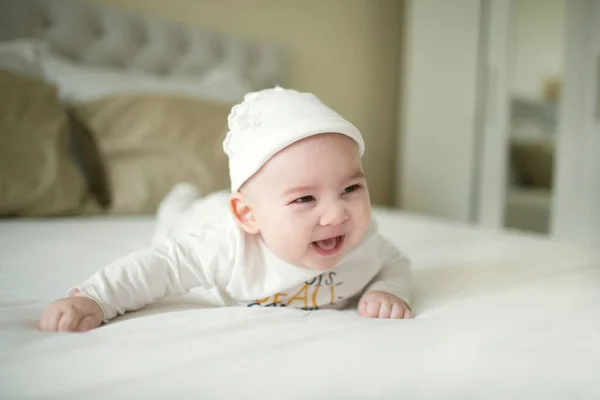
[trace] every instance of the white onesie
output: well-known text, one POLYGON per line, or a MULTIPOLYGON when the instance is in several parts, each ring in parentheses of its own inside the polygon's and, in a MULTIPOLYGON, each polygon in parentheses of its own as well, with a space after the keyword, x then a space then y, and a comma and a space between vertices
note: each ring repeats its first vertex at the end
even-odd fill
POLYGON ((174 237, 159 241, 151 247, 131 254, 117 260, 100 270, 87 280, 74 288, 87 295, 99 304, 106 320, 128 311, 136 310, 165 297, 181 295, 196 287, 211 289, 225 305, 294 307, 311 310, 322 308, 343 308, 351 299, 365 291, 383 291, 393 294, 408 303, 410 299, 410 267, 408 259, 378 233, 376 222, 372 220, 363 240, 335 267, 325 272, 321 272, 297 267, 283 261, 273 254, 259 235, 249 235, 239 228, 231 217, 226 217, 215 223, 204 224, 194 232, 185 232, 174 237))

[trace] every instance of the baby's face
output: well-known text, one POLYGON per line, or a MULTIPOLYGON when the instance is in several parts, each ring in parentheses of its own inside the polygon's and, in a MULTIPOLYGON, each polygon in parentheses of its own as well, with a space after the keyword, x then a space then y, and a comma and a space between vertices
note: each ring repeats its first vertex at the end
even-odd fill
POLYGON ((245 186, 243 193, 252 210, 252 215, 265 242, 278 257, 296 266, 317 270, 326 270, 335 266, 363 237, 369 225, 371 214, 370 200, 357 145, 353 140, 343 135, 328 133, 307 138, 288 147, 271 158, 245 186))

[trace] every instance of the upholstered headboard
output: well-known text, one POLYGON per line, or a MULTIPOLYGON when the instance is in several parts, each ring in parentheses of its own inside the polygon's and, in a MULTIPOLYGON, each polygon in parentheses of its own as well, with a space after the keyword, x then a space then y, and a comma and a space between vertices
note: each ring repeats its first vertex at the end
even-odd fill
POLYGON ((240 101, 247 92, 277 85, 285 85, 283 50, 277 45, 205 30, 200 27, 171 22, 80 0, 0 0, 0 67, 17 72, 17 79, 9 73, 12 91, 2 87, 3 102, 15 117, 0 119, 10 124, 2 136, 0 160, 19 160, 5 176, 16 189, 26 184, 37 191, 22 190, 25 200, 14 201, 14 207, 7 210, 13 215, 52 215, 58 211, 75 215, 106 212, 115 214, 154 213, 162 199, 179 182, 193 183, 201 195, 229 187, 227 159, 222 150, 222 142, 227 126, 227 117, 233 103, 240 101), (81 180, 72 179, 44 166, 52 164, 63 162, 78 177, 75 160, 80 160, 86 182, 100 182, 93 191, 94 196, 102 194, 96 203, 81 180), (87 140, 85 149, 78 149, 74 138, 72 153, 59 144, 79 135, 87 140), (2 156, 17 147, 26 157, 2 156), (40 194, 39 187, 52 188, 44 191, 55 195, 50 201, 40 194), (64 188, 68 183, 78 190, 67 196, 64 188), (37 209, 23 208, 23 204, 36 204, 37 209), (14 176, 13 170, 32 172, 14 176), (57 139, 38 140, 41 134, 57 139), (27 75, 35 79, 21 79, 21 75, 27 75), (49 178, 40 183, 37 176, 49 178))
POLYGON ((114 89, 130 90, 149 87, 154 90, 168 88, 185 90, 192 82, 201 89, 205 87, 209 94, 216 91, 221 100, 237 101, 244 91, 284 84, 283 51, 275 44, 264 43, 208 31, 201 28, 157 19, 111 7, 95 5, 81 0, 0 0, 0 41, 22 38, 39 39, 50 53, 47 69, 51 78, 66 88, 64 92, 65 97, 92 97, 114 89), (91 81, 87 75, 79 76, 81 71, 97 71, 105 81, 101 87, 91 87, 89 92, 77 93, 69 92, 69 87, 91 81))

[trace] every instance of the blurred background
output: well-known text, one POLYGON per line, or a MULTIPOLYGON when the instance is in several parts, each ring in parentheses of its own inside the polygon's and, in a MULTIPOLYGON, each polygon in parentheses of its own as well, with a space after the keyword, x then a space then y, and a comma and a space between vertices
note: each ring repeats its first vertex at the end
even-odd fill
MULTIPOLYGON (((88 0, 87 3, 277 46, 284 52, 281 85, 314 93, 360 128, 368 144, 364 162, 374 204, 421 215, 493 228, 515 229, 539 234, 590 240, 599 239, 600 212, 598 124, 593 112, 598 83, 597 53, 600 21, 597 2, 582 0, 305 0, 301 2, 285 0, 88 0)), ((1 0, 7 15, 11 6, 7 0, 1 0)))
POLYGON ((158 0, 93 0, 99 3, 108 4, 175 20, 221 32, 281 45, 286 53, 286 85, 297 90, 313 92, 322 100, 358 126, 369 142, 369 150, 366 162, 370 178, 375 181, 371 188, 375 202, 392 206, 394 199, 394 168, 390 168, 394 163, 397 126, 399 68, 401 51, 404 2, 396 0, 366 0, 334 1, 310 0, 304 2, 269 0, 178 0, 166 2, 158 0))

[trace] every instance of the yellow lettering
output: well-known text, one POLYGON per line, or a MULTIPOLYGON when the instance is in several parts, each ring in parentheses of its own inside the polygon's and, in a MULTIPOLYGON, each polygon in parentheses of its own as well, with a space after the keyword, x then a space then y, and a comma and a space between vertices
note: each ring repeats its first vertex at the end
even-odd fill
POLYGON ((335 293, 335 287, 336 286, 332 285, 330 287, 330 296, 331 294, 330 300, 330 304, 332 304, 334 303, 335 293))
POLYGON ((317 307, 317 295, 320 288, 320 285, 317 285, 312 295, 312 299, 313 307, 317 307))
POLYGON ((269 300, 270 296, 267 296, 267 297, 261 300, 256 300, 256 303, 261 304, 265 303, 269 300))
POLYGON ((307 308, 308 306, 307 300, 308 296, 308 291, 309 285, 305 284, 304 284, 300 290, 291 298, 290 298, 286 304, 286 306, 288 306, 295 300, 303 300, 304 302, 304 307, 307 308), (303 294, 303 296, 300 295, 303 294))
POLYGON ((275 304, 280 304, 279 297, 285 297, 288 295, 285 293, 276 293, 273 297, 273 303, 275 304))

